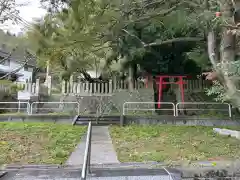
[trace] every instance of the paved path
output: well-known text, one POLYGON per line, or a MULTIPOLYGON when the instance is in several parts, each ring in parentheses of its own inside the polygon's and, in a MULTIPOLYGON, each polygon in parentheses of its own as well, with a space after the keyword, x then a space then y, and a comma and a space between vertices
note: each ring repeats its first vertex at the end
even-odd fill
MULTIPOLYGON (((111 138, 109 133, 108 126, 93 126, 92 129, 92 145, 91 150, 92 148, 91 155, 91 164, 104 164, 119 163, 118 159, 117 158, 116 153, 113 147, 111 138)), ((79 144, 69 158, 66 163, 68 165, 79 165, 83 164, 84 154, 85 149, 86 137, 83 137, 82 141, 79 144)))

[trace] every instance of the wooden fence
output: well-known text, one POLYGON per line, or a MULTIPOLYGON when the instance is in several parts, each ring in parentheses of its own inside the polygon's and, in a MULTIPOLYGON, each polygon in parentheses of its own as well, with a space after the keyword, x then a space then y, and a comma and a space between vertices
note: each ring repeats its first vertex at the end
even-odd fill
MULTIPOLYGON (((62 94, 80 94, 78 95, 85 94, 112 94, 114 91, 119 90, 125 90, 129 89, 129 86, 127 81, 115 81, 111 80, 107 82, 96 82, 92 83, 88 82, 69 82, 63 81, 62 84, 62 94)), ((205 90, 205 88, 210 87, 211 83, 210 81, 198 79, 196 80, 185 80, 186 84, 184 86, 185 92, 200 92, 205 90)), ((134 89, 152 88, 152 86, 150 86, 146 87, 145 83, 142 81, 135 81, 134 84, 134 89)), ((173 90, 173 84, 169 87, 173 90)))
MULTIPOLYGON (((68 81, 70 82, 63 81, 62 84, 61 92, 58 93, 67 94, 74 94, 83 95, 100 94, 98 95, 105 94, 111 94, 117 90, 127 90, 129 89, 129 85, 127 81, 114 80, 109 80, 111 81, 101 82, 96 82, 92 83, 88 82, 78 82, 68 81)), ((50 81, 46 84, 40 84, 39 78, 38 80, 37 78, 36 83, 28 82, 15 82, 18 88, 18 90, 20 90, 31 93, 33 95, 37 95, 40 93, 45 94, 49 94, 49 95, 53 92, 53 88, 51 86, 51 81, 50 81)), ((204 91, 205 88, 210 87, 211 83, 211 81, 210 81, 199 79, 195 80, 185 80, 186 84, 185 83, 184 88, 185 92, 200 92, 204 91)), ((147 85, 142 81, 135 81, 134 84, 134 88, 137 89, 152 88, 152 85, 145 86, 147 85)), ((4 90, 5 91, 9 89, 13 84, 1 84, 0 82, 0 90, 4 90)), ((172 83, 169 89, 173 90, 174 89, 174 85, 172 83)))
POLYGON ((17 87, 15 87, 17 91, 23 91, 31 93, 33 95, 38 95, 39 93, 43 93, 47 91, 47 88, 43 88, 45 87, 41 85, 39 79, 38 80, 37 78, 36 83, 30 82, 21 82, 5 83, 1 83, 0 81, 0 90, 4 91, 8 91, 10 88, 14 88, 15 85, 17 87))

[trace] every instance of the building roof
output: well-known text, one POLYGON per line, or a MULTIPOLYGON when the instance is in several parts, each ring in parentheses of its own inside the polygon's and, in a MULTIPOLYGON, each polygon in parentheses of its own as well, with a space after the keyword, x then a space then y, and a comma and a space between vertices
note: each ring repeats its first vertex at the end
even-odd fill
POLYGON ((10 58, 11 61, 15 61, 19 63, 21 63, 25 62, 26 57, 29 58, 27 65, 36 67, 36 57, 31 54, 26 48, 23 48, 19 47, 13 50, 8 48, 3 45, 1 46, 0 47, 0 56, 3 57, 7 57, 11 54, 10 53, 12 54, 10 58))
MULTIPOLYGON (((9 73, 13 71, 15 69, 12 69, 3 65, 0 64, 0 72, 5 73, 9 73)), ((13 74, 16 74, 18 76, 23 76, 24 74, 17 72, 13 74)))

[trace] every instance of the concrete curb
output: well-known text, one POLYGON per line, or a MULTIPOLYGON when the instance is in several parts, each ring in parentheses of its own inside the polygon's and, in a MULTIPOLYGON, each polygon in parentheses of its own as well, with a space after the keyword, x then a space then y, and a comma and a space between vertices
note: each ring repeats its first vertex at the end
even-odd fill
POLYGON ((238 139, 240 139, 240 131, 225 129, 217 128, 213 128, 213 131, 221 135, 224 135, 234 137, 238 139))
MULTIPOLYGON (((98 164, 91 164, 92 169, 93 168, 124 168, 139 167, 143 167, 147 166, 152 167, 168 167, 189 168, 228 168, 233 166, 235 167, 239 167, 240 169, 240 160, 236 161, 203 161, 187 163, 178 163, 172 162, 174 163, 154 162, 155 161, 149 162, 134 162, 118 163, 98 164)), ((32 164, 34 165, 9 165, 5 166, 4 170, 12 170, 31 169, 77 169, 82 168, 82 165, 36 165, 32 164)))

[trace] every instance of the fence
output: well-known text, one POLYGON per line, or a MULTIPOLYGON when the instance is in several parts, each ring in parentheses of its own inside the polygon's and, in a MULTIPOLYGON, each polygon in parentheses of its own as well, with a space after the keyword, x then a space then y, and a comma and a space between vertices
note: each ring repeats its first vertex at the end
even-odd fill
POLYGON ((15 82, 16 86, 17 84, 18 89, 23 91, 28 92, 33 95, 39 95, 40 93, 43 94, 47 94, 48 92, 48 87, 42 84, 40 84, 40 80, 38 79, 37 78, 36 83, 34 83, 30 81, 28 82, 29 81, 25 82, 15 82))
POLYGON ((232 117, 232 113, 231 106, 229 103, 221 103, 209 102, 211 103, 207 102, 181 102, 176 104, 176 116, 178 116, 178 112, 182 110, 191 111, 208 110, 227 111, 226 110, 226 108, 186 108, 185 104, 186 105, 223 105, 227 106, 227 109, 229 117, 232 117), (183 105, 184 107, 182 108, 178 106, 180 106, 183 105))
POLYGON ((184 88, 186 92, 190 92, 192 91, 197 92, 201 92, 205 90, 205 89, 210 87, 212 83, 211 81, 207 80, 199 79, 195 79, 197 80, 185 80, 186 84, 184 84, 184 88))
MULTIPOLYGON (((114 80, 105 81, 97 82, 73 82, 73 78, 71 78, 70 81, 62 81, 62 85, 61 90, 62 94, 112 94, 114 91, 119 90, 128 90, 129 88, 129 82, 127 81, 114 79, 114 80)), ((32 81, 26 82, 15 82, 16 86, 17 84, 18 89, 22 89, 23 91, 28 92, 34 95, 38 95, 40 92, 43 93, 48 94, 50 95, 52 91, 55 91, 52 87, 52 83, 51 76, 48 76, 46 83, 42 84, 40 84, 40 80, 38 79, 37 78, 36 83, 30 82, 32 81)), ((210 86, 211 82, 211 81, 204 80, 200 79, 195 79, 197 80, 185 80, 186 84, 185 83, 184 88, 186 92, 193 91, 202 91, 206 88, 210 86)), ((146 88, 146 85, 144 81, 140 80, 137 80, 133 82, 133 84, 135 89, 141 89, 146 88)), ((5 91, 10 88, 11 84, 1 84, 0 82, 0 89, 5 91)), ((174 88, 174 84, 170 84, 170 89, 174 88)), ((152 88, 151 84, 148 88, 152 88)))
POLYGON ((38 95, 41 91, 41 93, 45 93, 47 89, 47 87, 45 87, 40 84, 40 80, 38 79, 37 78, 36 83, 30 82, 32 81, 22 82, 15 82, 1 83, 0 81, 0 90, 7 91, 12 88, 16 88, 17 91, 21 91, 28 92, 33 95, 38 95), (15 86, 17 87, 14 87, 15 86))
POLYGON ((232 112, 231 105, 228 103, 224 103, 206 102, 190 102, 178 103, 175 105, 174 103, 168 102, 161 102, 162 105, 170 105, 173 107, 170 109, 166 109, 168 108, 163 109, 149 108, 142 108, 138 107, 132 108, 127 108, 126 106, 129 104, 133 104, 137 105, 144 104, 157 104, 159 103, 151 102, 125 102, 123 105, 123 116, 126 115, 126 110, 139 111, 150 111, 155 112, 156 110, 165 111, 169 110, 173 111, 173 115, 175 116, 179 116, 179 114, 178 112, 182 110, 198 111, 201 110, 212 110, 223 111, 227 111, 230 118, 232 117, 232 112), (223 105, 228 107, 226 108, 189 108, 183 107, 185 108, 178 107, 181 105, 223 105))
POLYGON ((30 112, 30 103, 26 102, 0 102, 0 109, 2 113, 8 113, 6 112, 13 113, 25 113, 29 114, 30 112))
POLYGON ((42 84, 40 83, 40 79, 37 79, 35 83, 31 82, 32 81, 22 82, 13 82, 4 80, 6 81, 4 82, 0 82, 0 90, 4 91, 5 92, 11 89, 12 88, 18 90, 16 91, 20 91, 29 92, 31 95, 36 96, 40 94, 50 94, 51 89, 50 85, 46 84, 48 85, 42 84))
POLYGON ((22 102, 18 101, 20 102, 0 102, 0 113, 7 115, 12 115, 18 113, 31 115, 32 114, 39 114, 43 115, 46 114, 51 115, 49 114, 64 115, 79 115, 80 113, 80 103, 76 102, 35 102, 31 103, 27 102, 22 102), (53 105, 58 105, 55 107, 53 107, 53 105))
POLYGON ((147 107, 146 109, 145 107, 143 108, 138 107, 132 108, 125 107, 128 105, 155 105, 159 103, 157 102, 125 102, 123 105, 123 115, 126 115, 126 110, 129 111, 127 110, 136 111, 150 111, 155 112, 156 110, 165 111, 173 111, 173 115, 176 116, 176 111, 175 104, 171 102, 161 102, 162 105, 169 105, 173 107, 169 109, 167 108, 165 108, 157 109, 153 107, 149 108, 147 107))
MULTIPOLYGON (((126 81, 112 80, 108 80, 110 81, 100 82, 92 82, 94 83, 88 82, 83 82, 63 81, 62 84, 62 94, 85 94, 83 93, 90 94, 110 94, 117 90, 122 89, 129 89, 129 83, 126 81)), ((186 92, 197 91, 197 92, 205 90, 205 88, 210 87, 211 81, 199 79, 195 80, 185 80, 186 84, 185 83, 184 88, 186 92)), ((134 88, 137 89, 141 89, 146 88, 146 86, 144 82, 139 80, 140 81, 134 81, 134 88)), ((174 86, 172 83, 169 88, 173 90, 174 86)), ((152 86, 148 86, 148 88, 152 88, 152 86)))
POLYGON ((53 113, 62 114, 70 114, 79 115, 80 113, 80 103, 76 102, 35 102, 31 103, 31 109, 30 114, 49 114, 53 113))
MULTIPOLYGON (((151 111, 152 113, 158 111, 171 111, 173 112, 173 116, 179 116, 179 111, 183 110, 190 111, 211 110, 224 111, 228 112, 228 115, 231 119, 232 115, 232 109, 230 104, 226 103, 204 102, 189 102, 179 103, 175 104, 171 102, 161 102, 162 105, 168 105, 168 107, 159 109, 158 109, 153 106, 159 103, 157 102, 124 102, 122 108, 123 108, 122 115, 127 115, 128 110, 129 111, 136 111, 139 113, 139 111, 151 111), (195 107, 193 105, 209 105, 213 106, 220 105, 226 106, 228 108, 191 108, 193 107, 195 107), (191 106, 192 107, 187 109, 185 105, 191 105, 191 106), (140 105, 144 106, 145 107, 140 107, 140 105), (132 108, 131 105, 135 105, 132 108), (181 105, 185 107, 180 107, 181 105), (148 106, 150 105, 151 107, 148 106), (172 108, 167 108, 170 107, 172 108)), ((29 102, 0 102, 0 110, 8 111, 6 112, 1 112, 9 114, 14 113, 25 113, 30 115, 31 114, 49 114, 53 113, 65 115, 80 115, 80 103, 78 102, 34 102, 30 104, 29 102), (53 107, 52 105, 57 105, 57 107, 53 107), (55 110, 52 113, 51 110, 55 110)))

